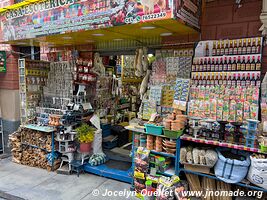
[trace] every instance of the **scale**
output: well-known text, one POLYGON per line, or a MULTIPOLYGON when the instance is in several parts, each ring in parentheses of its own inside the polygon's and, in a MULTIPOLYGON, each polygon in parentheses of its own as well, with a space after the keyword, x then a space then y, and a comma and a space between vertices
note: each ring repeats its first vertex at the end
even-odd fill
POLYGON ((204 121, 206 124, 206 128, 204 129, 202 133, 204 134, 202 135, 208 139, 218 138, 215 134, 214 136, 215 132, 214 127, 213 128, 213 123, 217 122, 216 121, 216 120, 211 119, 207 119, 204 121))
POLYGON ((224 141, 225 139, 226 130, 225 127, 226 129, 226 124, 230 123, 227 121, 218 121, 219 125, 220 123, 220 128, 218 132, 219 132, 219 141, 224 141))
POLYGON ((200 136, 200 129, 203 127, 201 127, 199 122, 201 122, 199 121, 203 119, 199 117, 190 117, 189 120, 189 124, 191 131, 189 131, 193 133, 191 134, 196 138, 200 136))
POLYGON ((243 134, 241 133, 240 128, 241 127, 243 123, 241 122, 231 122, 232 123, 230 124, 234 126, 234 133, 233 137, 234 139, 234 143, 239 144, 240 144, 240 142, 241 140, 239 139, 243 138, 243 134))

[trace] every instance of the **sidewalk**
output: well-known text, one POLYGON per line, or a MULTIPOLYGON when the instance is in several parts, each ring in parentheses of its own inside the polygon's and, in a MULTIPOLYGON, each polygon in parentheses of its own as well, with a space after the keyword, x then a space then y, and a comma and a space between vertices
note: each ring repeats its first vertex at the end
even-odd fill
MULTIPOLYGON (((105 197, 101 196, 97 197, 93 196, 92 191, 97 188, 100 192, 100 194, 105 193, 106 189, 110 191, 123 191, 124 189, 129 191, 130 185, 128 184, 89 174, 83 174, 78 177, 75 175, 60 175, 53 172, 48 172, 44 170, 21 165, 11 162, 11 158, 6 158, 1 160, 0 161, 0 200, 4 198, 5 199, 19 200, 21 199, 38 200, 81 200, 96 200, 94 199, 100 200, 104 199, 115 200, 122 200, 127 198, 123 197, 105 197)), ((132 197, 131 199, 136 199, 132 197)))

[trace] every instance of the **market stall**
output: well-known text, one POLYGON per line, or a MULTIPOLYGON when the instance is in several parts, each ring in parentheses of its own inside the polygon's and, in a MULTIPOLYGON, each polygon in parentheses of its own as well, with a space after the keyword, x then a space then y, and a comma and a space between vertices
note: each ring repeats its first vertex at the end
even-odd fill
MULTIPOLYGON (((177 199, 183 199, 182 191, 207 189, 214 190, 229 190, 237 186, 266 192, 266 176, 256 167, 258 163, 266 162, 266 141, 264 120, 259 124, 259 109, 261 105, 262 116, 265 116, 266 100, 260 102, 261 78, 262 38, 248 38, 214 41, 203 41, 196 43, 176 43, 171 39, 180 36, 193 36, 199 32, 200 1, 190 4, 185 1, 154 1, 117 1, 65 1, 45 1, 4 11, 1 19, 3 26, 1 38, 3 42, 15 45, 41 46, 41 61, 19 59, 19 72, 21 108, 21 128, 10 136, 13 158, 15 162, 68 174, 83 171, 131 183, 133 188, 140 194, 143 189, 150 192, 163 187, 175 192, 177 199)), ((262 92, 262 100, 267 96, 262 92)))

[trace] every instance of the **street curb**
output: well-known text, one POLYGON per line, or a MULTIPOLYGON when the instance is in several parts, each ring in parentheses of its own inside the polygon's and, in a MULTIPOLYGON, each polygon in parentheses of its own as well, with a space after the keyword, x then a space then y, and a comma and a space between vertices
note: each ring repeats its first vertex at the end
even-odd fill
POLYGON ((25 200, 25 199, 12 195, 9 194, 5 192, 1 191, 0 192, 0 198, 2 198, 8 200, 25 200))

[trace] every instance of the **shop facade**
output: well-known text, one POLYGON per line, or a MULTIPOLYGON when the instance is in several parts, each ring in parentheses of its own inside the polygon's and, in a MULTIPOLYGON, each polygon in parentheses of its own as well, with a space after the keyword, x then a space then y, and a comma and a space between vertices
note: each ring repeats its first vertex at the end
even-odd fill
MULTIPOLYGON (((245 130, 255 136, 256 129, 250 128, 259 119, 260 95, 260 85, 266 71, 266 50, 260 30, 262 23, 260 19, 263 1, 243 1, 240 5, 232 1, 207 1, 188 4, 184 0, 180 6, 177 1, 168 1, 160 0, 153 5, 145 1, 67 1, 54 1, 50 0, 21 6, 13 9, 3 10, 1 42, 10 44, 14 50, 19 46, 40 46, 41 61, 36 61, 14 58, 14 71, 7 70, 6 75, 13 73, 14 77, 12 90, 18 102, 13 102, 16 106, 13 112, 15 117, 14 124, 20 119, 23 128, 11 136, 14 162, 53 170, 60 167, 64 160, 79 173, 80 165, 69 161, 71 156, 66 149, 75 151, 73 145, 68 145, 73 139, 73 132, 65 136, 59 125, 65 124, 65 129, 80 120, 78 116, 79 107, 71 107, 71 118, 60 118, 72 103, 83 106, 89 112, 93 108, 102 120, 102 135, 106 149, 113 145, 126 146, 125 141, 132 141, 132 159, 128 168, 123 170, 110 170, 108 165, 99 165, 109 161, 105 155, 97 152, 84 167, 85 171, 130 183, 138 193, 145 187, 153 190, 152 184, 158 181, 153 175, 159 174, 165 177, 174 177, 171 181, 163 178, 161 181, 175 185, 179 190, 184 186, 175 175, 182 173, 190 184, 196 180, 194 176, 204 177, 201 187, 213 187, 223 181, 222 188, 230 190, 231 186, 225 182, 252 189, 266 192, 266 187, 254 180, 251 181, 254 185, 241 182, 240 177, 228 178, 220 174, 219 161, 209 160, 211 166, 203 166, 208 165, 208 161, 203 161, 204 153, 201 161, 194 158, 183 157, 193 144, 206 144, 208 149, 199 149, 214 157, 225 155, 212 150, 217 146, 253 153, 266 154, 260 147, 262 143, 246 137, 222 136, 223 120, 232 123, 233 133, 242 134, 239 130, 241 124, 249 122, 245 130), (207 123, 221 122, 221 129, 212 133, 212 126, 207 126, 199 138, 195 122, 201 118, 208 118, 207 123), (155 123, 145 123, 146 130, 143 126, 128 126, 132 118, 147 120, 155 123), (112 131, 119 132, 116 138, 110 136, 109 123, 126 127, 112 131), (26 135, 29 128, 32 135, 37 134, 40 140, 47 137, 46 144, 41 144, 26 135), (188 116, 193 133, 181 136, 188 116), (216 85, 223 85, 218 90, 225 94, 233 94, 228 97, 219 97, 213 90, 216 85), (33 152, 40 158, 40 162, 33 162, 26 157, 33 152), (30 147, 28 151, 21 155, 20 145, 30 147), (56 150, 68 157, 60 160, 56 150), (125 130, 132 131, 127 137, 123 136, 125 130), (34 147, 47 153, 34 152, 34 147), (200 21, 200 8, 202 4, 202 13, 200 21), (212 92, 207 92, 206 88, 212 88, 212 92), (242 102, 232 96, 239 96, 242 102), (208 180, 214 180, 211 186, 208 180), (255 95, 248 95, 255 90, 255 95), (215 170, 214 174, 210 175, 211 170, 215 170), (48 136, 39 132, 52 134, 48 136), (208 112, 200 108, 208 108, 208 112), (216 109, 216 104, 221 110, 216 109), (239 89, 246 87, 250 89, 239 89)), ((245 177, 249 167, 250 160, 246 159, 243 164, 245 168, 245 177)), ((84 153, 81 159, 83 165, 89 154, 84 153)), ((92 123, 99 129, 98 118, 92 123)))

